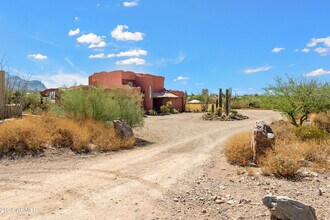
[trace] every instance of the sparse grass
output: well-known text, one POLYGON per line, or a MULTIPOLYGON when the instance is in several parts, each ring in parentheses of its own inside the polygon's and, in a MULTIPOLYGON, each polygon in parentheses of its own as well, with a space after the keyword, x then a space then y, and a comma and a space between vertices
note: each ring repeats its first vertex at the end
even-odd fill
POLYGON ((246 166, 249 162, 252 162, 253 158, 253 152, 251 146, 251 136, 252 136, 251 132, 242 132, 235 135, 228 140, 225 145, 224 149, 224 153, 229 163, 242 166, 246 166))
POLYGON ((85 120, 76 120, 65 118, 60 118, 50 115, 44 115, 40 117, 29 117, 13 120, 0 125, 0 156, 7 156, 12 155, 23 156, 27 154, 33 154, 44 151, 47 147, 62 148, 68 148, 77 153, 86 152, 92 150, 107 151, 132 148, 135 143, 135 138, 127 139, 123 139, 117 136, 112 125, 107 125, 101 122, 89 119, 85 120))

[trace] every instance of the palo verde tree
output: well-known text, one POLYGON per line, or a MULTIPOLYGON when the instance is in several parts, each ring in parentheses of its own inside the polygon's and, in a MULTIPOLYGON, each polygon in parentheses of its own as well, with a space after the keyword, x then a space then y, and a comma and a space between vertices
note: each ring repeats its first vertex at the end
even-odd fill
POLYGON ((306 78, 298 79, 288 76, 286 81, 279 77, 275 78, 275 84, 270 86, 266 88, 267 94, 271 96, 273 103, 274 109, 279 111, 283 113, 288 116, 292 124, 296 126, 301 126, 308 118, 311 113, 316 112, 326 111, 330 109, 330 87, 329 83, 321 83, 316 80, 310 80, 306 78))

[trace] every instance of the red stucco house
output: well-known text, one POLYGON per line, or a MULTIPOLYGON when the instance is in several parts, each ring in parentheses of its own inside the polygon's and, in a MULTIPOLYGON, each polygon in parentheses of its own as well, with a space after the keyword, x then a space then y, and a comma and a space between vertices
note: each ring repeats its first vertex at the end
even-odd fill
POLYGON ((99 72, 95 73, 89 77, 89 86, 100 86, 107 89, 127 87, 127 86, 138 89, 144 94, 144 109, 147 110, 153 109, 155 110, 159 110, 160 106, 166 104, 166 102, 170 101, 173 103, 173 107, 181 112, 185 111, 185 101, 184 92, 178 91, 166 90, 164 87, 164 82, 165 78, 161 76, 157 76, 149 74, 136 73, 128 71, 118 70, 117 71, 107 72, 99 72))

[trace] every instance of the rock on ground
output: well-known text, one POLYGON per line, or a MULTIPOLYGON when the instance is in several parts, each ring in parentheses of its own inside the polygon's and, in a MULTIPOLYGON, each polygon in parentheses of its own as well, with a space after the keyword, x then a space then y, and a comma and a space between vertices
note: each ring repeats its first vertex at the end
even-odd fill
POLYGON ((312 207, 296 200, 287 197, 281 196, 265 196, 262 200, 264 205, 269 209, 272 215, 275 219, 288 220, 316 220, 317 218, 316 219, 315 209, 312 207))

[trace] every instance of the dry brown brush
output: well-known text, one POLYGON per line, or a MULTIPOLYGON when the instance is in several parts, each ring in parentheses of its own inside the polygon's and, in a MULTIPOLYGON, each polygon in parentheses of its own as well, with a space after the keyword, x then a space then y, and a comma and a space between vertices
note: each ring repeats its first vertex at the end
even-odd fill
MULTIPOLYGON (((310 125, 302 126, 297 128, 284 121, 280 121, 270 124, 276 136, 276 143, 272 150, 269 150, 258 162, 258 164, 261 168, 262 173, 266 175, 273 175, 279 177, 295 177, 299 172, 302 167, 306 166, 318 171, 330 171, 330 140, 329 135, 325 131, 310 125)), ((248 165, 252 160, 253 152, 251 147, 252 133, 248 132, 245 132, 235 135, 226 142, 224 149, 224 153, 229 163, 242 166, 248 165)))
POLYGON ((68 148, 77 153, 90 151, 94 150, 99 151, 108 151, 132 148, 135 143, 135 138, 127 139, 123 139, 116 135, 116 133, 112 125, 107 125, 101 122, 89 119, 87 120, 76 120, 65 118, 60 118, 50 115, 46 115, 39 117, 26 117, 6 122, 0 125, 0 157, 13 155, 22 156, 28 154, 36 154, 42 152, 48 148, 68 148))

